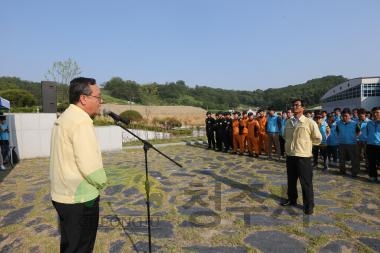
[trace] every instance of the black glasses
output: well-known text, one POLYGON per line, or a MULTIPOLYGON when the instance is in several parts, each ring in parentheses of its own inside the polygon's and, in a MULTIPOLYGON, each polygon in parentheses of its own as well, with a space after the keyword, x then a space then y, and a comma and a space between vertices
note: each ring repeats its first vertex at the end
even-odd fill
POLYGON ((291 106, 296 107, 301 107, 303 105, 299 104, 294 104, 291 106))

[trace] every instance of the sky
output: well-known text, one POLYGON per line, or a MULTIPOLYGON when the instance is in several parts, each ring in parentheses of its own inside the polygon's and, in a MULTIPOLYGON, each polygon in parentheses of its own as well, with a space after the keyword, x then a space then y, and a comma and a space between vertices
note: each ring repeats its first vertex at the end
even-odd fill
POLYGON ((341 75, 347 78, 370 76, 380 76, 380 0, 317 0, 313 1, 297 0, 102 0, 1 0, 0 5, 0 76, 15 76, 25 80, 39 82, 43 80, 54 62, 72 59, 80 66, 82 76, 95 78, 99 84, 107 82, 113 77, 119 77, 125 80, 133 80, 140 84, 174 82, 182 79, 190 88, 196 85, 235 90, 251 90, 283 87, 303 83, 308 80, 329 75, 341 75))

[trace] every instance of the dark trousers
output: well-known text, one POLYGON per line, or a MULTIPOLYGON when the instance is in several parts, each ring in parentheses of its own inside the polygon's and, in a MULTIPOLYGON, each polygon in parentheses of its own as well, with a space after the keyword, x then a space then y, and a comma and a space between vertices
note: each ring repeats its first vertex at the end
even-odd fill
POLYGON ((323 164, 326 169, 327 165, 327 146, 319 145, 313 145, 312 149, 313 157, 313 165, 317 165, 318 163, 319 153, 322 156, 324 164, 323 162, 323 164))
POLYGON ((362 141, 358 141, 357 145, 359 156, 359 161, 363 161, 364 159, 365 163, 365 167, 368 168, 368 158, 366 152, 366 142, 362 141))
POLYGON ((287 174, 288 188, 288 198, 291 202, 296 203, 298 198, 297 187, 297 182, 299 178, 302 190, 302 195, 304 206, 304 211, 311 211, 314 207, 314 196, 312 178, 313 180, 313 170, 310 161, 310 157, 305 157, 287 156, 286 161, 287 174))
POLYGON ((227 151, 231 149, 232 147, 232 131, 225 131, 223 135, 223 141, 224 147, 224 151, 227 151))
POLYGON ((376 178, 378 177, 377 167, 377 163, 380 159, 380 146, 367 144, 366 146, 366 150, 368 161, 368 163, 369 177, 376 178))
POLYGON ((57 203, 59 202, 52 201, 55 208, 59 216, 61 237, 60 250, 61 253, 81 252, 85 253, 92 252, 94 247, 97 231, 99 219, 99 196, 97 198, 91 201, 83 203, 71 204, 57 203))
POLYGON ((333 145, 328 145, 327 148, 327 152, 328 160, 331 161, 331 158, 335 163, 337 162, 338 154, 338 147, 337 145, 331 146, 333 145))
POLYGON ((285 140, 280 134, 279 139, 280 147, 281 155, 283 158, 285 151, 285 140))
POLYGON ((214 131, 207 131, 208 147, 208 148, 212 148, 215 149, 215 144, 214 131))
POLYGON ((341 174, 345 173, 346 170, 345 165, 346 161, 351 160, 351 174, 355 177, 358 173, 360 168, 358 167, 360 166, 358 149, 357 148, 356 144, 340 144, 339 147, 339 167, 341 174))
POLYGON ((273 144, 275 145, 276 153, 279 157, 281 154, 279 138, 279 133, 267 133, 268 149, 268 157, 271 157, 272 155, 272 148, 273 144))
POLYGON ((1 154, 3 158, 3 161, 6 162, 8 162, 4 160, 7 158, 7 155, 9 151, 9 140, 0 140, 1 154))
POLYGON ((216 148, 217 150, 222 151, 223 147, 223 130, 219 129, 215 132, 216 148))

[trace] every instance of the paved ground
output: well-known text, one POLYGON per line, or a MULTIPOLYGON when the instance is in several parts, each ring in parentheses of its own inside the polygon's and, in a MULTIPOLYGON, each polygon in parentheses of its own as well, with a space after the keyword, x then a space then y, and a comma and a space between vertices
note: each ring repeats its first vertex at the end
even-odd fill
MULTIPOLYGON (((198 145, 182 146, 159 147, 160 150, 184 166, 179 168, 153 150, 149 150, 149 167, 152 184, 152 242, 153 252, 229 252, 279 252, 283 253, 308 252, 380 252, 380 184, 371 184, 366 181, 367 176, 363 173, 356 179, 340 176, 333 170, 324 174, 318 168, 314 175, 316 206, 314 216, 303 216, 302 206, 284 209, 277 204, 280 198, 286 195, 286 179, 284 163, 251 158, 246 156, 237 156, 206 150, 198 145)), ((12 170, 0 173, 0 252, 58 252, 59 238, 56 215, 50 201, 48 173, 48 158, 23 160, 12 170)), ((144 156, 141 149, 104 154, 104 162, 110 182, 101 197, 101 217, 95 252, 143 252, 147 250, 146 208, 144 194, 144 156)))

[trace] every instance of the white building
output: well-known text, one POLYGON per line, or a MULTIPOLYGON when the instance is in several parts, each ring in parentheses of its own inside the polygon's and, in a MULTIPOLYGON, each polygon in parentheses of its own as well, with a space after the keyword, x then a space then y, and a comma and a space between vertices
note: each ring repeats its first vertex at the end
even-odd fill
POLYGON ((321 100, 322 108, 328 112, 332 112, 334 108, 339 107, 342 109, 347 107, 351 109, 356 108, 363 108, 367 110, 371 110, 374 106, 380 106, 380 77, 362 77, 349 80, 342 83, 331 89, 322 96, 321 100))

